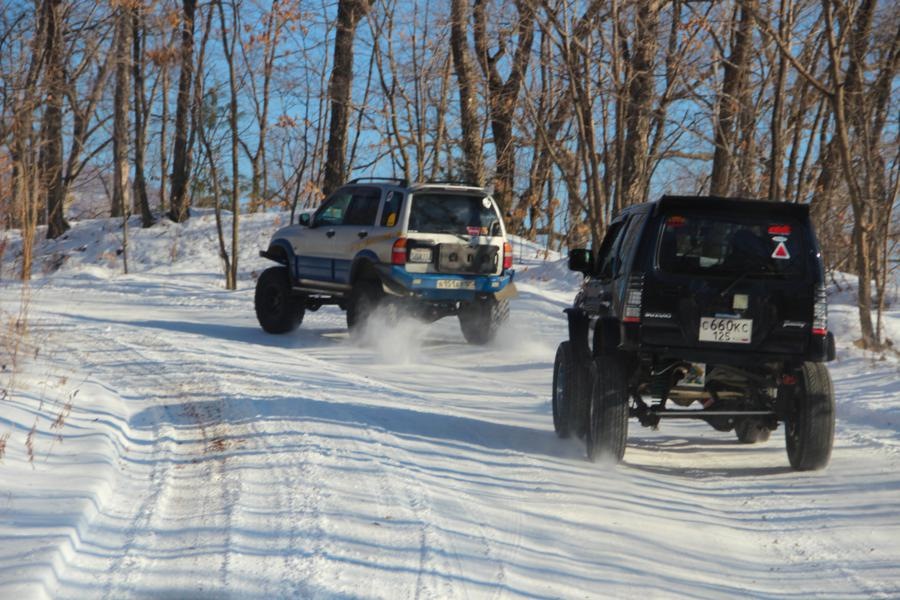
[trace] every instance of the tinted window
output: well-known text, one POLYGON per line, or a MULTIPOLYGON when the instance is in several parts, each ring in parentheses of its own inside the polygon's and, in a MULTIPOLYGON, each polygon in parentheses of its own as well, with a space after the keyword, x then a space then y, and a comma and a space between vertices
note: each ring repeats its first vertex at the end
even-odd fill
POLYGON ((392 191, 387 194, 382 212, 380 224, 384 227, 393 227, 397 223, 402 206, 403 200, 403 194, 401 193, 392 191))
POLYGON ((380 191, 376 188, 354 189, 350 204, 344 216, 343 225, 370 226, 374 225, 380 202, 380 191))
POLYGON ((624 225, 624 221, 620 221, 611 224, 607 230, 603 240, 598 258, 597 276, 602 279, 606 279, 612 277, 613 258, 616 254, 625 230, 624 225))
POLYGON ((339 225, 343 223, 345 214, 351 202, 352 196, 349 191, 346 192, 338 191, 335 195, 329 198, 315 213, 314 222, 316 226, 331 225, 339 225))
POLYGON ((449 193, 417 193, 412 198, 408 230, 435 233, 450 233, 462 235, 489 235, 493 225, 499 222, 499 218, 489 198, 479 195, 460 195, 449 193))
POLYGON ((688 214, 664 215, 660 228, 657 262, 662 270, 675 273, 690 274, 703 274, 794 275, 803 274, 805 261, 803 230, 798 223, 793 220, 699 215, 688 214))
POLYGON ((637 238, 640 234, 647 219, 647 213, 639 213, 631 217, 621 243, 616 251, 620 259, 618 272, 612 274, 617 277, 623 270, 629 270, 634 258, 637 238))

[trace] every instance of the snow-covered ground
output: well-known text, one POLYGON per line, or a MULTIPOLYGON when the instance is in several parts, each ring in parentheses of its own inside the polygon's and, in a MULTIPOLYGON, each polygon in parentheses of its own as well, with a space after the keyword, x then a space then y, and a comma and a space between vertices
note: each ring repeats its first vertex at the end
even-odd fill
MULTIPOLYGON (((897 598, 900 594, 900 374, 895 356, 866 355, 854 347, 852 290, 832 293, 831 324, 839 339, 838 361, 830 364, 838 395, 837 435, 831 464, 824 472, 798 473, 789 470, 781 429, 765 445, 747 446, 700 423, 667 423, 656 433, 632 422, 625 462, 614 470, 587 462, 580 441, 556 439, 550 417, 550 383, 555 346, 567 334, 562 312, 579 283, 555 254, 518 242, 520 296, 514 301, 510 327, 488 348, 466 346, 453 318, 429 326, 407 323, 371 335, 363 347, 348 342, 343 313, 329 306, 307 316, 297 333, 269 336, 258 328, 252 309, 253 276, 268 265, 256 255, 282 216, 258 215, 243 218, 240 290, 224 292, 211 215, 198 215, 183 226, 164 222, 148 230, 130 230, 129 275, 122 275, 117 225, 109 221, 80 222, 63 240, 39 245, 33 284, 24 289, 13 277, 18 240, 11 236, 0 274, 0 334, 3 340, 0 411, 0 598, 500 598, 769 597, 897 598)), ((900 313, 895 302, 887 317, 888 338, 900 340, 900 313)))

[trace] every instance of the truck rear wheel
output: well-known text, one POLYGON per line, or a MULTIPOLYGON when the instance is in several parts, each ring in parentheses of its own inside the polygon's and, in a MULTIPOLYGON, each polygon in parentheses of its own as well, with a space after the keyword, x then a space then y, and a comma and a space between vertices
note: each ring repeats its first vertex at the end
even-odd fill
POLYGON ((835 421, 835 406, 833 386, 827 367, 822 363, 805 362, 796 372, 798 382, 791 391, 792 402, 789 416, 785 424, 786 448, 791 466, 796 470, 816 470, 824 468, 829 462, 833 444, 835 421))
POLYGON ((567 438, 573 431, 577 434, 584 433, 579 431, 583 427, 585 398, 590 391, 590 381, 581 368, 587 369, 587 365, 580 365, 575 356, 572 346, 569 341, 564 341, 558 347, 554 364, 552 399, 552 408, 554 429, 560 438, 567 438))
POLYGON ((508 300, 497 300, 493 295, 483 299, 476 299, 463 305, 458 314, 462 333, 468 343, 475 345, 483 345, 492 341, 502 325, 508 318, 509 310, 508 300))
POLYGON ((287 268, 279 266, 266 269, 257 280, 254 299, 254 305, 257 318, 263 330, 269 333, 278 334, 286 333, 294 330, 299 326, 305 313, 305 307, 303 298, 293 294, 287 268))
POLYGON ((356 336, 360 334, 365 326, 366 322, 376 310, 383 299, 384 293, 380 282, 366 279, 355 282, 353 286, 347 304, 346 313, 347 325, 351 335, 356 336))
POLYGON ((596 367, 591 396, 588 427, 586 433, 587 457, 592 461, 599 460, 616 464, 621 461, 624 456, 626 445, 629 412, 626 365, 620 357, 613 355, 604 355, 596 360, 596 367))

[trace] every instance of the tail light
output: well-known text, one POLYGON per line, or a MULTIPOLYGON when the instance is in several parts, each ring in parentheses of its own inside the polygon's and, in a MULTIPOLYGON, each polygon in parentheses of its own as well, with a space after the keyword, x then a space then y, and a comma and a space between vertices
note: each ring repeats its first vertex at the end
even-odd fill
POLYGON ((823 284, 819 284, 815 290, 813 314, 812 331, 813 335, 823 336, 827 335, 827 297, 825 288, 823 284))
POLYGON ((506 241, 503 247, 503 261, 502 266, 504 270, 512 268, 513 264, 513 255, 512 246, 510 242, 506 241))
POLYGON ((623 316, 623 322, 628 323, 640 323, 642 299, 643 274, 635 274, 630 277, 626 294, 623 316))
POLYGON ((394 265, 405 265, 407 261, 407 238, 398 238, 393 245, 391 255, 391 263, 394 265))

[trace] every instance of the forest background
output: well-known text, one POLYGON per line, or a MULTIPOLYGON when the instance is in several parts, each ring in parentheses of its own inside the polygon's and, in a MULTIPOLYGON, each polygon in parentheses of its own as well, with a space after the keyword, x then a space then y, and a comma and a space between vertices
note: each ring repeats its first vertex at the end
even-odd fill
POLYGON ((122 218, 122 262, 127 273, 129 216, 146 228, 161 219, 185 222, 192 207, 215 207, 226 288, 236 288, 238 231, 242 212, 311 209, 348 178, 370 176, 463 181, 491 187, 512 232, 556 250, 598 244, 611 217, 621 208, 668 193, 750 197, 810 205, 827 269, 859 275, 860 347, 886 348, 881 319, 898 262, 900 165, 900 5, 890 0, 601 0, 274 0, 158 0, 4 0, 0 12, 0 257, 11 230, 22 238, 17 277, 29 279, 35 242, 65 235, 70 220, 110 216, 122 218))

